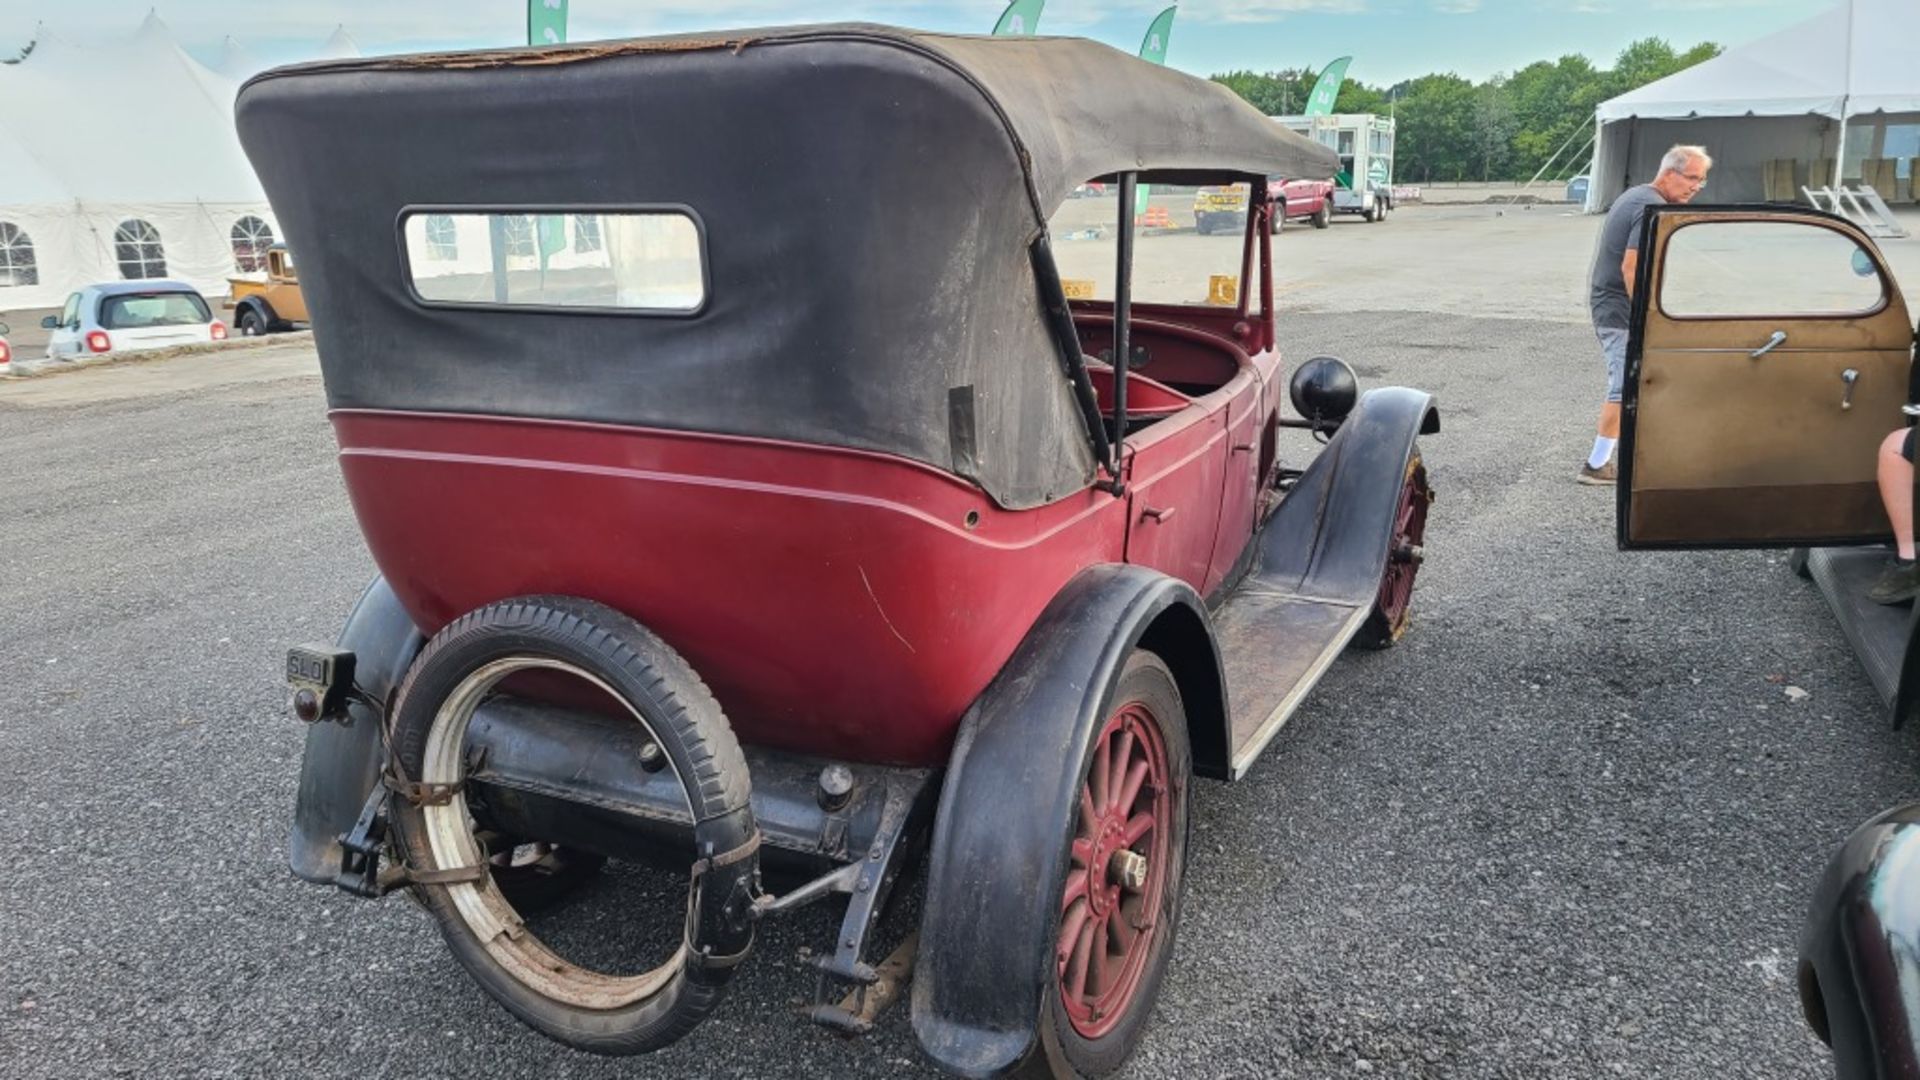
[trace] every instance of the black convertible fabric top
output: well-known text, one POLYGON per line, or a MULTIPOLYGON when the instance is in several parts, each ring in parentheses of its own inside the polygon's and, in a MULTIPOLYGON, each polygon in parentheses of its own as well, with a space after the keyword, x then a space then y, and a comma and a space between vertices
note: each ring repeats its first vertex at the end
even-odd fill
POLYGON ((238 130, 299 263, 331 405, 589 420, 772 437, 900 454, 967 477, 1010 509, 1042 504, 1080 488, 1093 476, 1092 452, 1044 319, 1028 249, 1054 209, 1084 180, 1134 169, 1163 182, 1333 174, 1333 152, 1283 130, 1224 88, 1079 39, 960 37, 845 24, 557 47, 324 62, 272 70, 249 81, 237 101, 238 130), (540 209, 688 206, 703 226, 710 287, 707 306, 695 317, 422 306, 408 290, 397 221, 408 206, 536 211, 540 209))

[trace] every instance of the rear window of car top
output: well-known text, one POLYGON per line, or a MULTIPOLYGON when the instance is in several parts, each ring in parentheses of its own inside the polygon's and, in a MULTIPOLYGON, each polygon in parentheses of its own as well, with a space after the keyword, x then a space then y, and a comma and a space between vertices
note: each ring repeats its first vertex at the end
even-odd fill
POLYGON ((603 209, 561 208, 502 209, 422 208, 406 211, 401 220, 401 239, 410 282, 417 299, 428 306, 474 306, 686 316, 698 313, 708 300, 708 279, 702 227, 691 211, 683 207, 603 209))
POLYGON ((212 319, 211 312, 203 298, 196 293, 177 291, 157 291, 148 293, 135 293, 111 295, 102 299, 99 322, 102 328, 109 330, 210 323, 212 319))

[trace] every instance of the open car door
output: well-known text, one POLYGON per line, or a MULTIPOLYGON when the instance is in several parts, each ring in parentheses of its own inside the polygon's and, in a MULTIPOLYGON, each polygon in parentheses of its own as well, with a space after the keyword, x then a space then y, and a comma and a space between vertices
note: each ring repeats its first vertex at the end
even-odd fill
POLYGON ((1643 228, 1624 391, 1617 520, 1621 548, 1792 546, 1871 543, 1892 535, 1876 486, 1877 450, 1886 435, 1906 422, 1915 329, 1897 286, 1875 244, 1844 218, 1796 207, 1674 207, 1655 207, 1643 228))

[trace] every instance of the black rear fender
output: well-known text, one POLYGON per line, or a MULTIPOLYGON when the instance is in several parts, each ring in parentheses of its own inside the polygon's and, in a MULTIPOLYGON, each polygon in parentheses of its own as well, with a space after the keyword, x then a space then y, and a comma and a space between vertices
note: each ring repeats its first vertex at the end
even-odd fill
POLYGON ((1189 715, 1195 755, 1212 754, 1212 766, 1224 775, 1227 715, 1219 660, 1203 605, 1189 585, 1142 567, 1108 564, 1078 573, 1049 604, 1004 667, 963 718, 943 788, 933 831, 918 964, 912 991, 913 1026, 927 1054, 949 1071, 970 1076, 994 1075, 1025 1059, 1033 1043, 1044 987, 1053 970, 1052 947, 1083 760, 1091 737, 1103 722, 1125 662, 1136 647, 1151 646, 1173 670, 1189 715))
POLYGON ((235 318, 237 323, 240 312, 252 310, 261 318, 267 327, 277 325, 280 321, 275 311, 267 301, 257 296, 250 296, 241 300, 236 308, 235 318))
POLYGON ((384 756, 380 734, 388 705, 411 663, 425 642, 383 578, 377 576, 360 598, 338 638, 337 646, 355 653, 354 683, 358 692, 348 706, 348 725, 323 720, 310 726, 305 745, 289 845, 289 861, 294 874, 313 883, 333 884, 341 867, 341 835, 352 829, 378 779, 384 756))

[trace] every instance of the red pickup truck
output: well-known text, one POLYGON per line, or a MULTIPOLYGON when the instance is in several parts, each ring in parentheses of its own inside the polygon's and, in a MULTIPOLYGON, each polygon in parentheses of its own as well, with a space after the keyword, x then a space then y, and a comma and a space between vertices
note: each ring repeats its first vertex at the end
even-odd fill
POLYGON ((1280 184, 1279 191, 1285 200, 1285 212, 1275 221, 1309 219, 1315 228, 1327 228, 1332 220, 1334 183, 1330 180, 1290 180, 1280 184))
MULTIPOLYGON (((1318 228, 1325 228, 1332 221, 1334 183, 1329 180, 1284 180, 1277 178, 1269 178, 1269 191, 1285 197, 1285 213, 1275 218, 1275 231, 1279 231, 1284 219, 1308 219, 1318 228)), ((1196 231, 1204 235, 1222 229, 1230 231, 1244 229, 1249 185, 1241 184, 1201 187, 1196 193, 1194 211, 1196 231)))

